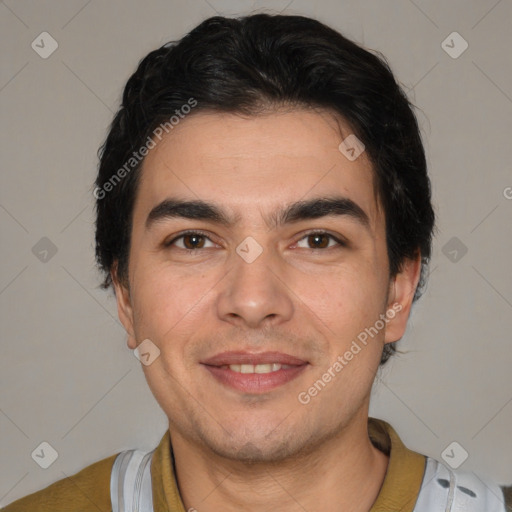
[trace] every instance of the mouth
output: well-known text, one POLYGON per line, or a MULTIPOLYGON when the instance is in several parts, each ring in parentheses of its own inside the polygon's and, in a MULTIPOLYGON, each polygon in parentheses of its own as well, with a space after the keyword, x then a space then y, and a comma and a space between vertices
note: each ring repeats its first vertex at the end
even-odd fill
POLYGON ((223 352, 201 363, 218 382, 227 387, 248 393, 263 393, 283 385, 298 377, 306 368, 310 364, 306 361, 290 355, 278 352, 252 353, 244 352, 223 352))

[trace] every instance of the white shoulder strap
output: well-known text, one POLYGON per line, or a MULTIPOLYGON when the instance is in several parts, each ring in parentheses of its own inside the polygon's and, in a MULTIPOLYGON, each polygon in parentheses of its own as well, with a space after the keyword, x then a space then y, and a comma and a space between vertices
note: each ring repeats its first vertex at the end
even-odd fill
POLYGON ((128 450, 120 453, 116 458, 111 473, 110 489, 112 506, 112 512, 153 512, 152 488, 151 473, 151 461, 154 450, 149 452, 145 452, 141 450, 128 450))
POLYGON ((505 508, 503 492, 499 486, 491 482, 483 480, 474 473, 457 470, 452 470, 437 460, 427 457, 426 468, 414 512, 505 512, 505 508))

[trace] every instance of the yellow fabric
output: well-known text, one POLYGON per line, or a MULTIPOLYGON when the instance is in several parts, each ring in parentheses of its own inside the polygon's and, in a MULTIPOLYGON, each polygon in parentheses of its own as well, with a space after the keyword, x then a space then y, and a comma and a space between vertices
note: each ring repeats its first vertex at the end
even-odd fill
MULTIPOLYGON (((59 481, 44 489, 12 503, 2 510, 6 512, 111 512, 110 489, 110 475, 116 454, 84 469, 77 474, 59 481)), ((412 512, 417 498, 423 477, 426 461, 425 456, 407 449, 393 428, 386 421, 369 418, 368 427, 369 436, 375 446, 390 456, 385 478, 379 494, 370 512, 387 512, 398 509, 402 512, 412 512)), ((154 512, 187 512, 180 498, 174 471, 169 431, 166 431, 154 453, 151 468, 152 476, 154 512)))
POLYGON ((116 454, 87 467, 76 474, 58 481, 44 489, 20 499, 8 505, 1 511, 11 512, 111 512, 110 487, 110 475, 116 454))
POLYGON ((391 511, 412 512, 414 508, 424 475, 426 460, 425 456, 410 450, 406 447, 390 424, 382 420, 369 418, 368 429, 370 438, 377 447, 389 455, 388 469, 378 497, 369 512, 387 512, 391 511))

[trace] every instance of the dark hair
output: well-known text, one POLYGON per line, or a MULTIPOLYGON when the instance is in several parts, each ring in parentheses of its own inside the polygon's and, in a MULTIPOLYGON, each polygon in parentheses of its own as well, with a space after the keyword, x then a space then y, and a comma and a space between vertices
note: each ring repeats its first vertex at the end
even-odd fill
MULTIPOLYGON (((100 163, 94 194, 96 198, 96 260, 104 275, 103 288, 108 288, 112 283, 110 272, 115 266, 120 283, 128 285, 127 273, 133 210, 142 160, 134 160, 133 153, 153 137, 155 129, 180 111, 192 98, 196 105, 193 112, 209 110, 253 115, 283 106, 290 108, 324 108, 342 117, 364 144, 374 171, 374 186, 385 213, 390 275, 395 276, 401 269, 405 258, 415 258, 420 251, 422 264, 420 281, 413 300, 418 299, 425 284, 435 219, 424 151, 413 107, 396 81, 386 60, 380 53, 373 54, 317 20, 299 16, 256 14, 239 18, 212 17, 205 20, 179 41, 168 43, 148 54, 128 81, 124 90, 121 109, 116 114, 105 142, 98 152, 100 163)), ((385 362, 396 349, 394 344, 385 344, 381 364, 385 362)))

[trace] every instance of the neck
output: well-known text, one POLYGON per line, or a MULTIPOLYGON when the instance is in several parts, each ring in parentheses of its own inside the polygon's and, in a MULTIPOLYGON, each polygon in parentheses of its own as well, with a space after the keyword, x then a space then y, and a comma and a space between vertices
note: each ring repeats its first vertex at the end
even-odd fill
POLYGON ((251 464, 221 457, 188 440, 175 431, 171 430, 172 445, 180 494, 186 510, 202 512, 250 510, 254 512, 266 512, 271 508, 286 512, 321 510, 327 512, 343 510, 349 512, 368 512, 376 499, 385 477, 389 458, 372 445, 368 435, 367 412, 356 417, 336 435, 308 454, 278 463, 257 463, 251 464), (270 507, 269 502, 279 505, 270 507))

